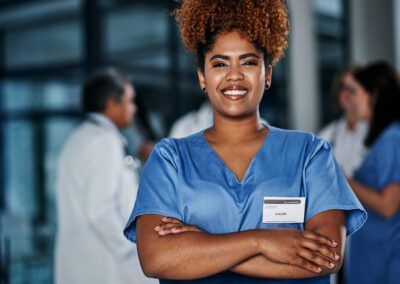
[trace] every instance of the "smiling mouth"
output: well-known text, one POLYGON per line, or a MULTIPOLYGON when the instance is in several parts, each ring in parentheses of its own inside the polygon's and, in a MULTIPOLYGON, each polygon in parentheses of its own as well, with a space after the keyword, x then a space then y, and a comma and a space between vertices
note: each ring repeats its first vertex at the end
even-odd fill
POLYGON ((231 100, 238 100, 244 98, 248 93, 249 92, 247 88, 235 86, 236 87, 230 87, 222 89, 221 93, 222 93, 223 96, 231 100))

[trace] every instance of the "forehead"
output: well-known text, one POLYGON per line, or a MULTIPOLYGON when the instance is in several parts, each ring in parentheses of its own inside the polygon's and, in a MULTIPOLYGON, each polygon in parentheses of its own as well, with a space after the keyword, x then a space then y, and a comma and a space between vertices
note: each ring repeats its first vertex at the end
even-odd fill
POLYGON ((217 35, 212 50, 205 56, 215 54, 234 55, 238 55, 248 53, 254 53, 260 55, 263 53, 259 51, 252 42, 241 36, 236 30, 232 32, 217 35))
POLYGON ((131 97, 135 95, 135 91, 133 87, 130 83, 125 83, 124 86, 124 96, 131 97))

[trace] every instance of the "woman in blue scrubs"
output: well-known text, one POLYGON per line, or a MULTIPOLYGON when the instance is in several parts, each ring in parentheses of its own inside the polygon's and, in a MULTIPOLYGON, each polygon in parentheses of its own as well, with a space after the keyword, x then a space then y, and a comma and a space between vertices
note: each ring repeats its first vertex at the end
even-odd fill
POLYGON ((400 159, 400 90, 398 74, 395 69, 386 63, 379 62, 370 65, 354 74, 355 79, 359 85, 359 91, 366 94, 354 94, 369 96, 372 103, 370 113, 364 116, 369 117, 371 124, 366 140, 366 144, 369 148, 369 152, 359 169, 355 173, 354 180, 349 180, 350 185, 362 203, 366 206, 369 218, 364 226, 351 240, 348 265, 346 267, 347 283, 400 283, 400 159))
POLYGON ((176 12, 184 44, 189 51, 197 54, 198 72, 200 88, 207 94, 213 109, 213 127, 182 139, 164 139, 157 144, 144 168, 135 206, 124 232, 127 238, 137 243, 142 268, 147 276, 160 279, 160 283, 329 283, 329 275, 340 269, 346 236, 358 230, 366 220, 366 213, 348 185, 327 143, 310 133, 285 130, 261 124, 259 106, 264 93, 271 86, 272 67, 282 56, 287 44, 288 27, 286 6, 282 0, 257 1, 253 0, 200 1, 186 0, 176 12))

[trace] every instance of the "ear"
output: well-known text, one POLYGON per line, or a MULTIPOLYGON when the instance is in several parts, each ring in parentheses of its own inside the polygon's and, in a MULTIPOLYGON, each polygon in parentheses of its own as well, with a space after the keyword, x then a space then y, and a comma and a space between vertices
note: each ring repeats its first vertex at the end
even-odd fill
POLYGON ((197 72, 199 81, 200 89, 206 88, 206 83, 205 76, 202 70, 200 69, 202 68, 197 68, 197 72))
POLYGON ((105 113, 109 113, 113 111, 115 108, 115 106, 117 102, 112 98, 108 98, 105 103, 104 113, 105 111, 105 113))
POLYGON ((272 66, 270 65, 269 64, 266 68, 265 79, 266 85, 268 81, 269 82, 269 86, 271 86, 272 82, 272 66))

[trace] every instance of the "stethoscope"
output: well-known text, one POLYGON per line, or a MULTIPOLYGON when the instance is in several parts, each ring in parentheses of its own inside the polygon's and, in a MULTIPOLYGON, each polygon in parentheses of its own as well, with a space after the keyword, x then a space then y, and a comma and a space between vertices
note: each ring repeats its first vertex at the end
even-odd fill
MULTIPOLYGON (((124 156, 123 161, 125 166, 129 169, 140 174, 142 168, 142 164, 140 160, 129 153, 129 151, 127 146, 124 142, 124 156)), ((110 128, 102 124, 98 121, 95 119, 91 117, 88 117, 87 120, 88 122, 100 127, 110 129, 110 128)))

